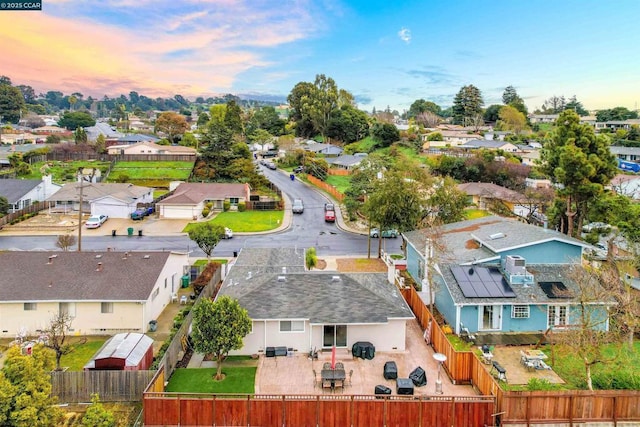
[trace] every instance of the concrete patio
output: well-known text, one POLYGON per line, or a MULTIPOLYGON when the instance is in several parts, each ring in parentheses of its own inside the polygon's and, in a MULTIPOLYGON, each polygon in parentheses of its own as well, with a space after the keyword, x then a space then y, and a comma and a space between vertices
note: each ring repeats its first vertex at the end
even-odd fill
MULTIPOLYGON (((530 379, 535 378, 548 381, 555 384, 563 384, 565 381, 552 370, 528 370, 524 365, 520 363, 521 351, 532 348, 529 346, 501 346, 493 348, 493 360, 498 362, 506 370, 507 382, 513 385, 527 384, 530 379)), ((485 365, 487 370, 491 370, 492 364, 485 365)), ((546 363, 550 363, 548 359, 546 363)))
MULTIPOLYGON (((383 368, 386 361, 396 361, 399 377, 406 378, 418 365, 425 370, 427 375, 427 386, 414 388, 414 395, 435 395, 435 388, 438 364, 433 358, 434 350, 425 343, 417 321, 410 321, 407 328, 407 350, 400 352, 377 352, 372 360, 353 358, 349 349, 337 349, 336 361, 343 362, 348 377, 352 369, 352 385, 335 391, 339 393, 361 395, 373 395, 376 384, 385 385, 392 389, 392 394, 396 394, 395 380, 385 380, 383 376, 383 368)), ((256 376, 256 394, 297 394, 304 395, 323 394, 323 388, 314 385, 313 371, 320 375, 323 363, 331 361, 331 352, 320 353, 318 360, 311 360, 307 354, 295 354, 295 356, 267 358, 261 355, 256 376)), ((471 386, 453 385, 442 370, 443 396, 476 396, 477 394, 471 386)), ((375 338, 370 339, 375 345, 375 338)))

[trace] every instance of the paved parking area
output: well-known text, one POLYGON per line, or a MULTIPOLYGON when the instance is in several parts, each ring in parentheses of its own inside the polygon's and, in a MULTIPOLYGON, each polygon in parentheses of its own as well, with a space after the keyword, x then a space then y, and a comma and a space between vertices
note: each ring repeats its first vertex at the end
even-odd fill
MULTIPOLYGON (((420 328, 416 321, 412 321, 408 323, 407 350, 400 352, 377 352, 372 360, 353 358, 347 349, 338 349, 336 361, 343 361, 347 375, 353 369, 352 384, 341 391, 346 394, 367 395, 373 394, 376 385, 381 384, 391 388, 395 395, 395 380, 385 380, 383 376, 383 367, 386 361, 396 361, 399 376, 406 378, 412 370, 419 366, 425 370, 427 375, 427 386, 415 387, 414 395, 435 395, 435 387, 438 363, 433 358, 434 350, 424 342, 420 328)), ((268 358, 260 356, 256 378, 256 394, 323 394, 322 388, 314 385, 313 369, 319 376, 323 363, 331 360, 331 352, 325 352, 320 355, 318 360, 310 360, 307 354, 297 354, 291 357, 268 358)), ((470 385, 453 385, 442 370, 443 395, 474 396, 478 395, 470 385)))

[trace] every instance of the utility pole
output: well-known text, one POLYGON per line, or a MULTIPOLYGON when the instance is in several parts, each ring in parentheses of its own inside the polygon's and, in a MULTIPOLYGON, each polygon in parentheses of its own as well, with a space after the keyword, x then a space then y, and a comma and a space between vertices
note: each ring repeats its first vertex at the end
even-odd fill
POLYGON ((80 204, 79 208, 78 223, 78 240, 77 251, 80 252, 82 251, 82 228, 83 206, 83 186, 84 178, 82 168, 79 168, 80 184, 79 204, 80 204))

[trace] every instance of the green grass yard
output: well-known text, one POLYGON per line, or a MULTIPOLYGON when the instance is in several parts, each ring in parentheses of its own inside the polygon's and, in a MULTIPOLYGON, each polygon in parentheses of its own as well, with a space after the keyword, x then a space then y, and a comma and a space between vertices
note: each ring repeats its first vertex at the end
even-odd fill
MULTIPOLYGON (((68 367, 68 371, 82 371, 85 364, 90 361, 93 356, 102 346, 109 337, 96 337, 92 336, 87 338, 86 343, 76 345, 74 351, 61 357, 61 367, 68 367)), ((74 337, 67 338, 68 342, 77 342, 78 338, 74 337)))
POLYGON ((249 367, 241 367, 225 366, 223 363, 222 370, 226 377, 221 381, 214 380, 217 369, 213 368, 185 369, 176 369, 170 379, 166 389, 167 392, 199 393, 232 393, 253 394, 255 391, 255 378, 257 367, 253 366, 249 367))
POLYGON ((325 182, 335 187, 339 191, 344 194, 345 191, 350 187, 351 183, 351 177, 349 176, 327 175, 325 182))
POLYGON ((57 183, 70 182, 75 182, 77 171, 81 168, 98 168, 103 175, 107 172, 110 162, 90 161, 50 161, 48 162, 36 162, 31 167, 31 173, 20 177, 26 179, 42 179, 43 174, 51 174, 53 182, 57 183))
POLYGON ((193 168, 193 163, 176 161, 166 162, 146 162, 137 161, 133 162, 118 162, 109 175, 109 182, 117 182, 123 176, 127 177, 132 180, 164 180, 168 181, 177 180, 186 180, 190 175, 193 168))
MULTIPOLYGON (((272 230, 276 228, 283 222, 284 211, 256 211, 234 212, 229 211, 217 214, 210 222, 221 225, 229 228, 235 232, 256 232, 272 230)), ((182 232, 186 232, 197 223, 189 223, 182 232)))
POLYGON ((468 220, 480 218, 487 216, 491 215, 490 214, 489 212, 485 210, 475 209, 466 209, 464 212, 465 218, 468 220))

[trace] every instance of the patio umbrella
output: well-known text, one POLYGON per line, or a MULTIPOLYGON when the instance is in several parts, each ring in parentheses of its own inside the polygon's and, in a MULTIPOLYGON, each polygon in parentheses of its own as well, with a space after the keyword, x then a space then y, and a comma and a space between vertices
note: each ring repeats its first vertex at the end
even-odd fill
POLYGON ((336 361, 336 349, 335 344, 332 348, 331 363, 331 368, 334 369, 335 369, 336 361))

